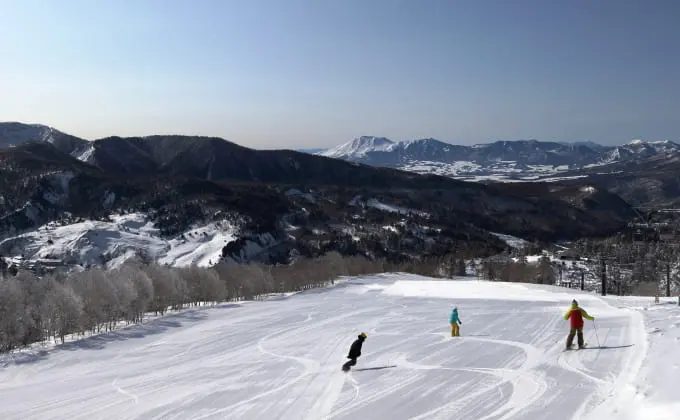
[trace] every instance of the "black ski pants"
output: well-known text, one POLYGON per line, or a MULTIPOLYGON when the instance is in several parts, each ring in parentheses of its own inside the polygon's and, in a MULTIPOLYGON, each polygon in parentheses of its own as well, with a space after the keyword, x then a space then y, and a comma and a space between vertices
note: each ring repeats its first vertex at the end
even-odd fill
POLYGON ((350 360, 343 365, 343 369, 347 370, 348 369, 352 366, 355 366, 357 362, 357 358, 350 358, 350 360))

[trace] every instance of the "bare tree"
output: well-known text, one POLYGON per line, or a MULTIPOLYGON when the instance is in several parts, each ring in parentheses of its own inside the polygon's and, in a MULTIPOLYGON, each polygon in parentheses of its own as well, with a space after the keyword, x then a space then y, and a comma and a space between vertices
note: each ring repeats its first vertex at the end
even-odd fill
POLYGON ((127 311, 128 315, 127 319, 131 322, 141 322, 144 314, 152 304, 154 295, 153 283, 144 271, 138 266, 124 265, 117 270, 117 275, 124 278, 119 280, 120 283, 125 283, 131 290, 125 292, 131 297, 127 305, 129 306, 127 311))
POLYGON ((189 298, 192 304, 197 305, 201 302, 219 302, 224 301, 227 295, 224 283, 220 281, 219 277, 215 271, 211 269, 206 269, 195 266, 191 266, 179 269, 180 274, 188 286, 189 298))
POLYGON ((0 351, 6 352, 12 350, 21 346, 25 332, 24 325, 24 294, 20 283, 15 277, 6 278, 0 279, 0 351))
POLYGON ((42 341, 45 337, 45 329, 43 323, 42 314, 40 308, 42 303, 45 299, 46 291, 44 284, 39 282, 38 278, 33 273, 26 271, 20 271, 16 277, 23 290, 22 293, 24 300, 23 304, 24 310, 22 318, 24 333, 22 340, 22 345, 27 345, 34 342, 42 341))
POLYGON ((167 311, 167 309, 177 303, 178 299, 177 282, 180 281, 178 275, 175 271, 159 265, 155 263, 142 267, 146 276, 150 279, 153 296, 149 304, 149 310, 162 315, 167 311))
POLYGON ((539 263, 537 269, 536 278, 536 282, 540 284, 547 284, 554 285, 556 281, 556 277, 554 269, 549 258, 544 255, 539 259, 539 263))
POLYGON ((68 278, 68 283, 77 294, 81 297, 83 304, 83 308, 81 324, 85 330, 95 331, 99 332, 103 326, 108 327, 118 307, 115 290, 112 286, 109 278, 99 268, 73 274, 68 278))
POLYGON ((55 282, 48 294, 45 306, 45 314, 50 326, 50 330, 55 337, 59 337, 63 344, 65 336, 79 331, 81 327, 80 323, 83 317, 83 304, 82 300, 70 286, 55 282))
POLYGON ((345 261, 341 254, 335 251, 333 251, 326 254, 322 257, 322 264, 327 265, 331 283, 331 285, 334 281, 335 277, 346 276, 348 272, 345 261))

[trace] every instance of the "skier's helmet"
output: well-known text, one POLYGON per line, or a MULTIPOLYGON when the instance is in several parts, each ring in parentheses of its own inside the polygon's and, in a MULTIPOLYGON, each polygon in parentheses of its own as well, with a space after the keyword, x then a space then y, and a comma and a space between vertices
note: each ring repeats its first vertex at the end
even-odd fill
POLYGON ((359 336, 361 338, 365 339, 367 337, 366 333, 362 332, 359 336))

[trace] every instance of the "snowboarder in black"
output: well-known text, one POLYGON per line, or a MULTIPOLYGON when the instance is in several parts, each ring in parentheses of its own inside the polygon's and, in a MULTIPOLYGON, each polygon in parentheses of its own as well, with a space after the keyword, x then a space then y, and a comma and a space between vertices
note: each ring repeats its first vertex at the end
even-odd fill
POLYGON ((347 358, 351 359, 343 365, 342 370, 345 371, 349 371, 351 366, 356 365, 357 359, 361 354, 362 345, 365 340, 367 336, 363 331, 358 337, 358 339, 353 342, 350 348, 347 358))

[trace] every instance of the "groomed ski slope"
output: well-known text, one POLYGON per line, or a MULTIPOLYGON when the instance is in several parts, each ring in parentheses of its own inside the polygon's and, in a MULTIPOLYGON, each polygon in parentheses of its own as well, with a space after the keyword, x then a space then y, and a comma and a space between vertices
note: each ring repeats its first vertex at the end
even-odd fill
MULTIPOLYGON (((518 419, 670 419, 674 413, 645 405, 654 394, 652 382, 644 390, 636 386, 649 346, 641 302, 604 298, 554 287, 472 281, 435 280, 406 274, 385 275, 349 279, 331 288, 316 290, 280 299, 188 311, 158 319, 144 325, 67 344, 31 358, 20 357, 0 368, 0 403, 2 419, 194 419, 438 419, 481 420, 518 419), (607 348, 564 352, 568 323, 561 318, 573 296, 596 318, 599 340, 607 348), (349 374, 339 371, 350 344, 362 330, 368 334, 360 361, 349 374), (451 339, 448 318, 452 306, 457 304, 462 321, 461 337, 451 339)), ((590 347, 598 346, 591 321, 584 332, 590 347)), ((668 309, 659 319, 674 318, 678 327, 677 305, 668 309)), ((677 338, 668 340, 669 349, 677 349, 677 338)))

